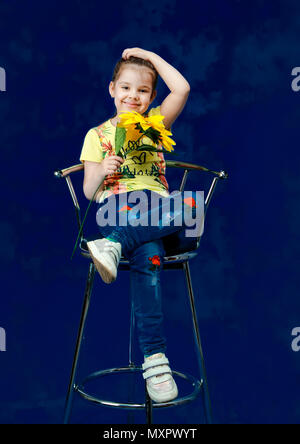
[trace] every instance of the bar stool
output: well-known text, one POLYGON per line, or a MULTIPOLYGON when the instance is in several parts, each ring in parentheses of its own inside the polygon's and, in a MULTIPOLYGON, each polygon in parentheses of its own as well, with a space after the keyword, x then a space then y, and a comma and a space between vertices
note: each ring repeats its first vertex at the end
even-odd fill
MULTIPOLYGON (((212 412, 202 348, 199 330, 190 270, 189 261, 196 256, 201 236, 197 238, 189 238, 188 251, 172 251, 172 245, 165 245, 166 255, 163 262, 163 269, 170 270, 183 270, 185 276, 191 312, 199 373, 198 379, 189 374, 172 370, 173 374, 189 382, 193 389, 190 394, 165 403, 154 403, 148 395, 145 381, 145 403, 130 402, 126 403, 102 399, 87 392, 85 388, 86 383, 94 379, 106 377, 110 375, 137 372, 142 372, 142 367, 136 366, 133 361, 133 345, 135 322, 133 302, 131 302, 130 329, 129 338, 129 362, 128 366, 95 371, 89 375, 81 382, 76 382, 76 374, 81 346, 90 302, 95 272, 95 267, 90 257, 87 247, 87 240, 82 231, 80 239, 80 244, 81 255, 90 260, 83 303, 77 337, 71 372, 65 405, 63 424, 69 423, 73 398, 75 391, 84 399, 95 404, 124 409, 134 410, 145 409, 147 425, 152 424, 152 416, 153 408, 162 408, 182 405, 195 400, 197 396, 201 395, 204 409, 206 424, 212 424, 212 412)), ((183 192, 189 171, 207 172, 214 176, 205 199, 204 208, 205 216, 218 180, 228 178, 228 173, 222 170, 218 172, 199 165, 178 161, 166 160, 166 168, 180 168, 184 171, 179 190, 183 192)), ((81 222, 80 207, 70 175, 84 169, 83 164, 78 164, 67 168, 55 171, 54 175, 59 178, 65 178, 75 208, 78 227, 80 228, 81 222)), ((118 270, 130 270, 129 261, 121 257, 118 270)))

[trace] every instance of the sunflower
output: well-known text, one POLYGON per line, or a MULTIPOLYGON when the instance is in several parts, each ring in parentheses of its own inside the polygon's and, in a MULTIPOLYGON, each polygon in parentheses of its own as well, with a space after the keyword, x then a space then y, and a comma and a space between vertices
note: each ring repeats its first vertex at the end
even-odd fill
POLYGON ((151 127, 159 131, 160 129, 164 127, 163 123, 159 123, 164 119, 164 116, 160 115, 151 116, 149 117, 145 117, 135 111, 130 112, 122 113, 119 116, 121 120, 121 121, 118 125, 118 126, 126 128, 126 129, 131 126, 135 124, 139 124, 141 128, 144 132, 148 130, 151 127))
POLYGON ((136 124, 140 124, 143 130, 146 131, 149 127, 149 126, 146 122, 144 117, 140 114, 135 111, 131 111, 133 112, 124 112, 119 115, 121 121, 118 124, 118 126, 127 129, 136 124))
POLYGON ((135 140, 142 137, 142 135, 149 137, 155 144, 160 142, 167 151, 172 151, 174 150, 172 146, 176 144, 169 136, 173 134, 166 129, 163 123, 164 116, 160 115, 156 115, 148 117, 145 117, 135 111, 130 112, 122 113, 119 116, 121 121, 118 124, 119 127, 126 129, 126 140, 135 140))

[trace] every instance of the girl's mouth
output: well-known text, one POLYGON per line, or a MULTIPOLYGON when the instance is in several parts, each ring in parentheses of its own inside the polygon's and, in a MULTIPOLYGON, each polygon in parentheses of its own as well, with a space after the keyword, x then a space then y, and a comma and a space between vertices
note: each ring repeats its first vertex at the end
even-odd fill
POLYGON ((131 107, 138 107, 138 105, 136 104, 125 102, 124 103, 125 105, 131 107))

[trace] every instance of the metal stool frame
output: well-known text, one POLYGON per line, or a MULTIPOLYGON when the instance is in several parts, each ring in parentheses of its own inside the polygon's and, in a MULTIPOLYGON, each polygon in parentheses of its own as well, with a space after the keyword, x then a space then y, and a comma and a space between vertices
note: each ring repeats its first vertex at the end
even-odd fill
MULTIPOLYGON (((132 409, 146 409, 147 424, 152 424, 152 408, 170 407, 184 404, 193 400, 202 392, 206 424, 213 424, 212 411, 201 343, 189 264, 189 260, 196 256, 197 252, 187 252, 182 254, 164 257, 163 269, 183 269, 186 280, 193 323, 193 330, 200 376, 199 380, 190 375, 172 370, 172 373, 190 382, 194 388, 191 394, 168 402, 160 403, 153 403, 147 392, 145 383, 145 403, 141 404, 135 403, 124 403, 105 400, 92 396, 85 391, 84 384, 93 379, 119 373, 141 372, 142 368, 135 365, 132 358, 132 351, 135 323, 133 301, 131 305, 130 334, 129 345, 129 365, 125 367, 102 370, 90 374, 79 384, 75 383, 76 374, 82 339, 89 307, 95 272, 95 265, 90 261, 85 290, 85 294, 82 308, 70 378, 65 404, 64 419, 64 424, 69 423, 74 392, 78 392, 83 398, 93 403, 117 408, 132 409)), ((178 161, 166 160, 166 167, 181 168, 184 172, 179 190, 183 191, 186 183, 188 172, 193 170, 208 172, 214 176, 204 203, 204 212, 205 216, 218 180, 228 178, 228 174, 222 170, 218 172, 199 165, 178 161)), ((83 164, 78 164, 65 169, 55 171, 54 175, 59 178, 65 178, 76 212, 77 224, 80 229, 81 223, 80 207, 71 179, 70 174, 84 169, 83 164)), ((89 253, 85 245, 86 241, 82 230, 80 241, 81 254, 90 259, 89 253)), ((130 270, 129 262, 122 256, 119 265, 119 270, 130 270)), ((196 250, 199 247, 201 236, 198 237, 196 250)))

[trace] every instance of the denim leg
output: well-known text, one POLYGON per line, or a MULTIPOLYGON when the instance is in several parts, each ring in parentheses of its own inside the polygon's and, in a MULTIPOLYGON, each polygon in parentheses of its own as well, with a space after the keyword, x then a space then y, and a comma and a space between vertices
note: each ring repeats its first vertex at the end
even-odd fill
MULTIPOLYGON (((172 209, 165 211, 163 204, 168 197, 159 199, 159 204, 149 208, 138 217, 138 221, 149 221, 147 226, 140 225, 134 226, 129 222, 123 227, 117 221, 114 226, 109 225, 103 226, 98 223, 101 234, 105 237, 122 243, 122 253, 130 262, 131 295, 133 300, 135 315, 137 321, 138 337, 140 348, 144 355, 149 355, 160 352, 166 352, 166 342, 163 332, 163 317, 161 303, 160 271, 165 253, 163 238, 168 235, 181 231, 181 235, 184 235, 185 226, 173 224, 168 225, 164 222, 169 219, 173 221, 184 219, 182 215, 186 210, 194 219, 195 215, 195 209, 190 198, 181 204, 180 208, 172 209), (157 216, 158 224, 154 225, 150 223, 152 215, 157 216)), ((122 196, 117 195, 109 198, 98 208, 104 212, 104 205, 109 201, 114 209, 114 213, 126 215, 127 221, 133 220, 135 216, 130 212, 133 205, 123 205, 122 196)), ((151 194, 150 190, 144 190, 149 201, 151 201, 151 194)))
POLYGON ((166 341, 163 331, 163 318, 161 296, 160 273, 162 268, 163 258, 165 253, 162 241, 157 239, 156 241, 144 243, 131 252, 129 256, 130 264, 130 273, 131 295, 133 299, 135 317, 136 319, 138 338, 140 349, 144 356, 166 351, 166 341))

